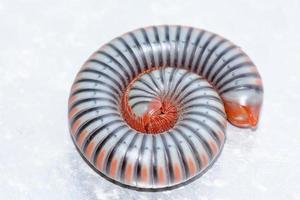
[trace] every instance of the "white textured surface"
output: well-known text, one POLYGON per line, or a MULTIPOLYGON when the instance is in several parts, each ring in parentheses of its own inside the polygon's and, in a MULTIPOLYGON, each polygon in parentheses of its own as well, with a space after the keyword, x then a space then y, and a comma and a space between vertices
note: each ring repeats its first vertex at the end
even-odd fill
POLYGON ((243 0, 227 1, 184 1, 174 0, 148 1, 144 0, 128 1, 65 1, 45 1, 31 0, 23 1, 1 0, 0 5, 0 131, 0 199, 126 199, 166 199, 170 200, 201 199, 300 199, 300 37, 300 2, 296 0, 248 1, 243 0), (189 185, 172 191, 155 193, 141 193, 116 186, 97 175, 81 158, 75 149, 68 132, 67 119, 67 101, 71 84, 80 66, 93 51, 112 38, 130 30, 153 24, 181 24, 204 28, 222 35, 239 45, 247 52, 257 65, 264 80, 265 92, 264 108, 259 129, 255 132, 239 129, 229 126, 227 131, 228 135, 224 150, 216 164, 202 177, 189 185))

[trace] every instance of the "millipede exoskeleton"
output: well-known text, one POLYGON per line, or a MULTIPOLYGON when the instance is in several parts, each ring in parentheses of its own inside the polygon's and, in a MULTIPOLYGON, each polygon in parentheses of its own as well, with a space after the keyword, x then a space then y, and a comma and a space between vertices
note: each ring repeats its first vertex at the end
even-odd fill
POLYGON ((116 38, 103 46, 88 59, 77 75, 71 90, 69 102, 69 121, 71 136, 81 154, 94 170, 113 182, 136 189, 156 191, 175 187, 201 175, 212 165, 222 150, 225 140, 225 133, 227 118, 234 126, 256 128, 263 99, 263 90, 261 78, 254 64, 250 59, 238 46, 218 35, 204 30, 182 26, 171 26, 165 25, 138 29, 116 38))

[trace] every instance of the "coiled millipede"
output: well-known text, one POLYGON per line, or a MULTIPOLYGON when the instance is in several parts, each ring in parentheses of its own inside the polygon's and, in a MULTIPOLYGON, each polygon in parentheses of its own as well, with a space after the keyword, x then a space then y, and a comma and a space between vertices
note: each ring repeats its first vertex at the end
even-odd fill
POLYGON ((77 75, 71 90, 69 101, 69 123, 72 139, 81 154, 94 170, 111 181, 135 189, 157 191, 157 190, 173 188, 194 179, 204 173, 214 162, 220 153, 224 144, 227 119, 234 125, 240 127, 256 127, 263 99, 263 90, 261 78, 254 64, 242 50, 231 42, 216 34, 203 30, 190 27, 165 25, 141 28, 118 37, 103 46, 88 59, 77 75))

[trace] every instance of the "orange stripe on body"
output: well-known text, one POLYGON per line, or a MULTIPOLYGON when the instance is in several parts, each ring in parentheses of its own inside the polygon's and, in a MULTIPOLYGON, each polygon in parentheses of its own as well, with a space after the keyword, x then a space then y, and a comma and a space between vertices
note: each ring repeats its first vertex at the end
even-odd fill
POLYGON ((221 141, 222 142, 224 142, 225 137, 224 133, 223 133, 219 131, 218 130, 217 134, 221 141))
POLYGON ((76 96, 72 96, 69 100, 69 105, 72 105, 77 99, 77 97, 76 96))
POLYGON ((214 157, 217 153, 218 149, 217 145, 213 142, 208 142, 213 154, 214 157))
POLYGON ((193 159, 191 158, 189 158, 188 162, 188 166, 191 177, 192 176, 196 173, 196 165, 193 159))
POLYGON ((250 68, 250 72, 258 73, 258 71, 255 66, 253 66, 250 68))
POLYGON ((91 156, 93 152, 94 148, 96 145, 94 141, 91 141, 88 145, 86 149, 86 150, 85 154, 88 160, 90 160, 91 156))
POLYGON ((102 170, 103 166, 103 161, 106 153, 105 149, 102 149, 100 152, 98 157, 97 158, 96 165, 99 170, 102 170))
POLYGON ((208 162, 208 158, 207 155, 203 155, 205 154, 201 155, 200 154, 201 167, 202 169, 207 166, 208 162))
POLYGON ((80 134, 77 140, 77 143, 80 148, 82 148, 82 144, 84 140, 88 134, 88 131, 87 130, 83 130, 80 134))
POLYGON ((79 110, 77 108, 73 108, 69 114, 69 120, 71 120, 77 112, 79 110))
POLYGON ((255 81, 256 84, 260 86, 262 86, 262 81, 263 80, 259 79, 255 81))
POLYGON ((72 131, 73 136, 74 135, 79 127, 81 122, 78 118, 78 121, 77 119, 73 125, 72 130, 71 128, 72 131))
POLYGON ((132 182, 133 170, 133 165, 132 164, 128 164, 126 167, 125 174, 125 182, 127 183, 131 183, 132 182))
POLYGON ((117 159, 113 159, 113 160, 111 164, 110 173, 110 175, 113 179, 116 175, 116 174, 118 167, 118 160, 117 159))
POLYGON ((174 174, 175 182, 180 182, 182 178, 182 173, 180 167, 178 163, 177 162, 174 166, 174 174))
POLYGON ((143 165, 141 171, 141 181, 144 182, 148 182, 149 180, 147 167, 143 165))
POLYGON ((158 167, 158 182, 161 186, 162 185, 166 183, 166 175, 165 175, 163 167, 158 167))

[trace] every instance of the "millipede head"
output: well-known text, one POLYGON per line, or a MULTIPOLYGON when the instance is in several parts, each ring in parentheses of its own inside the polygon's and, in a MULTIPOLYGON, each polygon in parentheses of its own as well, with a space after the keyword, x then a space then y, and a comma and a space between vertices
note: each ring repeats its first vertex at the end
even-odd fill
POLYGON ((227 115, 228 120, 234 125, 238 127, 255 129, 257 127, 263 101, 263 93, 262 88, 258 89, 254 89, 250 88, 252 89, 246 89, 234 90, 222 95, 223 101, 224 99, 224 104, 227 115))

